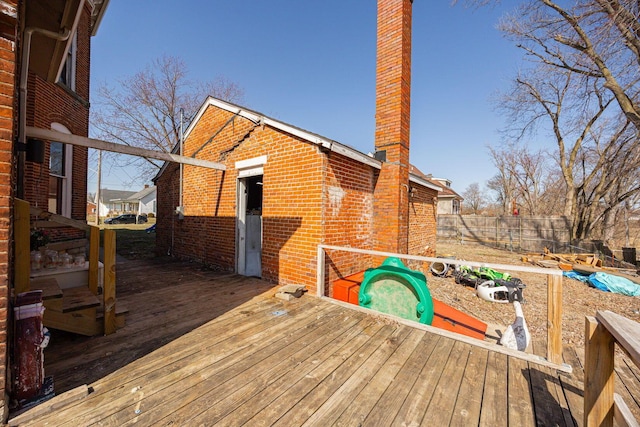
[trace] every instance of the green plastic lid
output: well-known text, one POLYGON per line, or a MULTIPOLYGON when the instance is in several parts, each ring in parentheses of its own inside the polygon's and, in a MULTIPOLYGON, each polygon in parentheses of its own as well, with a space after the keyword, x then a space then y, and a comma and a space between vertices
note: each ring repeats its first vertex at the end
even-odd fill
POLYGON ((365 270, 364 279, 359 290, 359 305, 374 310, 421 323, 430 325, 434 316, 433 302, 427 286, 425 274, 407 268, 399 258, 389 257, 378 268, 365 270))

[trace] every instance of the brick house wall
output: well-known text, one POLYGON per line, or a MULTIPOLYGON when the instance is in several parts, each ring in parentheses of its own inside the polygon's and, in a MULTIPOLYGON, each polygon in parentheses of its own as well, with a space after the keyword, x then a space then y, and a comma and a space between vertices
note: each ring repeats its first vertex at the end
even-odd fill
POLYGON ((13 257, 11 243, 13 238, 12 227, 13 210, 12 205, 13 192, 15 177, 13 152, 14 130, 17 125, 17 89, 16 85, 17 67, 16 31, 17 23, 16 17, 6 12, 12 8, 17 8, 17 1, 7 0, 3 11, 0 15, 0 421, 4 422, 8 416, 7 397, 8 331, 8 318, 10 288, 12 270, 11 266, 13 257))
POLYGON ((408 254, 422 256, 435 256, 437 226, 436 207, 433 200, 437 200, 438 191, 425 187, 412 184, 412 188, 416 190, 410 198, 409 207, 409 237, 408 242, 409 250, 408 254))
MULTIPOLYGON (((323 205, 324 209, 323 215, 324 233, 323 243, 329 245, 369 249, 373 249, 374 238, 373 229, 374 213, 373 209, 374 187, 379 171, 367 165, 334 153, 329 153, 325 177, 323 205)), ((327 268, 325 273, 329 284, 337 279, 366 269, 372 266, 372 258, 368 256, 349 252, 328 250, 326 259, 327 268)), ((327 287, 328 296, 332 296, 332 287, 327 287)))
MULTIPOLYGON (((32 73, 29 73, 27 98, 27 125, 51 130, 52 123, 59 123, 68 129, 74 135, 88 136, 89 117, 91 12, 88 5, 85 5, 77 30, 77 40, 75 86, 75 92, 60 83, 51 83, 32 73)), ((32 206, 48 209, 48 194, 50 146, 48 141, 45 145, 45 155, 43 164, 26 161, 24 177, 24 197, 32 206)), ((79 220, 86 220, 87 169, 88 151, 87 147, 72 146, 72 165, 71 218, 79 220)), ((84 231, 72 228, 59 228, 50 231, 52 240, 76 238, 84 237, 84 231)))

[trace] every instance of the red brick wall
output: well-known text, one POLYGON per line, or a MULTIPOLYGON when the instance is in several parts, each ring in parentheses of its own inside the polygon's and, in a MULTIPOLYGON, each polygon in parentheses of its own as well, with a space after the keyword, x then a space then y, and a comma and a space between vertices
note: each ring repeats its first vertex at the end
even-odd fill
MULTIPOLYGON (((373 203, 374 169, 357 161, 329 152, 326 167, 323 202, 324 208, 323 221, 325 225, 323 243, 328 245, 352 247, 362 249, 373 249, 374 236, 373 231, 373 203)), ((326 258, 326 277, 329 283, 340 277, 346 276, 366 269, 372 266, 370 256, 341 251, 328 250, 326 258)), ((333 295, 330 285, 327 290, 328 296, 333 295)))
POLYGON ((386 251, 406 253, 408 249, 408 199, 410 108, 411 48, 411 34, 412 0, 378 0, 377 58, 376 81, 376 118, 375 145, 376 151, 386 151, 386 158, 376 184, 374 214, 376 249, 386 251))
MULTIPOLYGON (((315 267, 316 249, 321 237, 322 156, 315 146, 268 127, 256 127, 248 120, 238 117, 196 156, 201 159, 224 163, 228 168, 225 172, 190 166, 184 166, 184 220, 176 221, 172 212, 178 204, 177 166, 168 167, 158 181, 158 211, 157 242, 160 253, 167 252, 172 241, 171 232, 173 227, 173 255, 216 265, 231 272, 235 269, 237 172, 234 168, 235 162, 264 155, 268 156, 263 175, 263 241, 262 272, 264 279, 284 284, 291 283, 312 284, 315 280, 315 267)), ((190 155, 207 141, 223 126, 232 114, 211 106, 190 133, 184 147, 185 155, 190 155)))
POLYGON ((411 186, 416 190, 410 198, 409 207, 409 254, 423 256, 434 256, 436 244, 436 207, 433 202, 437 197, 437 191, 414 184, 411 186))
MULTIPOLYGON (((58 122, 74 134, 88 137, 89 109, 90 29, 90 11, 86 6, 78 25, 76 67, 76 88, 74 93, 60 84, 50 83, 30 72, 28 82, 27 125, 51 130, 51 123, 58 122)), ((25 169, 24 198, 33 205, 44 208, 48 208, 47 191, 49 176, 49 145, 46 143, 44 164, 26 162, 25 169)), ((87 167, 88 148, 73 146, 72 199, 71 217, 83 221, 86 217, 87 167)), ((69 230, 78 236, 67 235, 67 237, 82 237, 84 232, 69 230)))
POLYGON ((156 224, 156 255, 160 256, 168 254, 172 246, 171 236, 172 234, 172 229, 175 225, 175 217, 173 212, 178 203, 178 180, 176 176, 178 173, 178 165, 174 163, 167 163, 163 172, 155 183, 158 189, 157 194, 157 204, 156 211, 157 215, 156 224))
MULTIPOLYGON (((17 59, 15 34, 17 24, 16 19, 8 15, 0 14, 0 140, 0 421, 5 422, 9 410, 6 406, 8 381, 7 374, 7 359, 9 292, 12 275, 12 221, 13 215, 12 208, 13 186, 15 178, 13 151, 13 142, 15 135, 13 130, 16 126, 17 109, 16 94, 17 59)), ((6 6, 17 7, 17 1, 8 0, 6 6)))

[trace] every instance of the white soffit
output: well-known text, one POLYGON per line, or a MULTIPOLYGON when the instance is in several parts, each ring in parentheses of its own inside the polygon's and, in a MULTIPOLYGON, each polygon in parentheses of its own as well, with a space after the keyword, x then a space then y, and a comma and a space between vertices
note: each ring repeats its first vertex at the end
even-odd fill
POLYGON ((443 191, 443 189, 442 188, 430 183, 429 182, 414 175, 410 175, 409 177, 409 181, 423 186, 439 192, 443 191))

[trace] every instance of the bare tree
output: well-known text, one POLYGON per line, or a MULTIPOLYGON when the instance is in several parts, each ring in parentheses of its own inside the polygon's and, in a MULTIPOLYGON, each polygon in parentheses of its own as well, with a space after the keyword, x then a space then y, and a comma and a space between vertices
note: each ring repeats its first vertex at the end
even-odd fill
POLYGON ((516 190, 516 186, 515 177, 512 175, 511 168, 507 167, 507 162, 502 155, 501 151, 488 146, 491 157, 497 172, 487 183, 487 188, 495 193, 496 197, 496 202, 500 205, 502 214, 507 215, 511 213, 511 206, 515 196, 516 190))
POLYGON ((608 199, 611 209, 639 190, 637 182, 621 179, 621 173, 638 169, 638 132, 627 119, 611 108, 614 98, 601 84, 600 80, 577 75, 567 70, 542 65, 521 74, 515 81, 513 91, 502 99, 501 107, 513 120, 511 130, 521 141, 532 130, 541 127, 548 129, 557 146, 558 163, 566 189, 564 215, 570 218, 572 225, 572 238, 577 239, 589 238, 595 224, 602 219, 602 203, 608 199), (620 191, 613 192, 618 186, 620 191))
MULTIPOLYGON (((611 93, 620 109, 636 129, 640 130, 640 28, 640 3, 636 0, 581 0, 573 2, 558 2, 550 0, 527 0, 522 3, 514 13, 504 19, 500 26, 501 30, 516 41, 517 45, 527 53, 528 58, 536 62, 574 75, 600 80, 599 85, 611 93)), ((471 3, 482 4, 492 2, 487 0, 472 0, 471 3)))
POLYGON ((492 161, 498 173, 489 181, 488 187, 498 194, 497 200, 502 204, 503 214, 510 214, 512 205, 516 204, 521 212, 531 215, 537 215, 543 213, 541 202, 548 182, 546 178, 548 174, 547 155, 543 150, 531 151, 527 147, 513 143, 508 143, 500 149, 488 147, 492 161))
MULTIPOLYGON (((208 82, 194 82, 189 80, 187 65, 180 59, 173 56, 164 56, 155 60, 143 70, 133 75, 118 81, 115 85, 102 85, 98 90, 98 95, 92 106, 92 122, 97 138, 158 151, 170 152, 179 142, 181 123, 181 111, 186 121, 190 120, 208 95, 234 102, 242 100, 243 92, 236 84, 220 77, 208 82)), ((127 156, 114 156, 118 165, 135 165, 141 177, 148 179, 160 166, 157 162, 147 159, 134 158, 127 156)))
POLYGON ((485 205, 486 201, 486 197, 485 193, 481 190, 478 183, 471 183, 462 193, 465 202, 463 205, 463 210, 469 212, 476 215, 480 213, 485 205))

